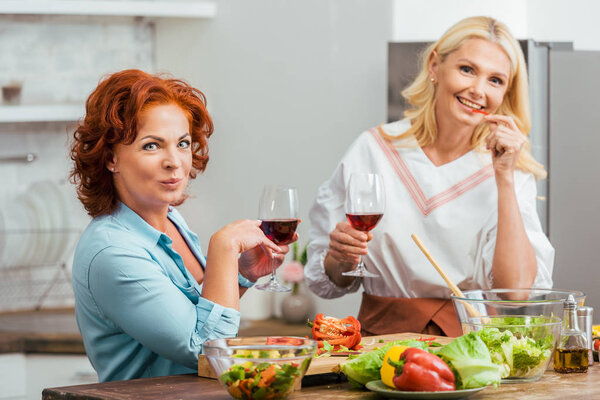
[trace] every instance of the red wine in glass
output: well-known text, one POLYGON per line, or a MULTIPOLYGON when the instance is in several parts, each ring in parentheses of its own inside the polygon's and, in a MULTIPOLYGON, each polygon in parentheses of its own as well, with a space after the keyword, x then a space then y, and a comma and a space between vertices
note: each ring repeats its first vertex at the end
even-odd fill
POLYGON ((291 243, 295 232, 299 222, 299 219, 273 219, 269 220, 262 220, 260 228, 268 238, 276 244, 283 245, 291 243))
POLYGON ((361 231, 369 231, 373 229, 378 223, 382 217, 384 213, 347 213, 346 215, 349 222, 352 226, 354 228, 361 231))
MULTIPOLYGON (((263 190, 259 204, 259 210, 258 217, 261 221, 260 227, 267 238, 276 244, 281 245, 286 245, 292 242, 294 239, 296 229, 300 221, 298 214, 298 201, 297 190, 292 187, 281 185, 268 185, 263 190)), ((276 268, 274 257, 271 261, 272 272, 268 282, 255 285, 255 289, 276 292, 284 292, 292 290, 283 285, 277 280, 275 272, 276 268)))
MULTIPOLYGON (((345 209, 347 220, 354 229, 365 232, 372 230, 382 218, 385 207, 385 191, 383 185, 383 180, 380 174, 355 172, 351 174, 346 189, 345 209)), ((380 276, 367 270, 363 261, 363 256, 360 256, 358 265, 354 270, 342 272, 342 275, 346 276, 374 278, 380 276)))

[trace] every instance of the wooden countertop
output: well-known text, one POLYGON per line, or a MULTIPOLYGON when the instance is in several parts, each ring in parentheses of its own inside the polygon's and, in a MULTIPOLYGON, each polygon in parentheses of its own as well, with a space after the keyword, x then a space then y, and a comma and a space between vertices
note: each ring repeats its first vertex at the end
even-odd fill
MULTIPOLYGON (((31 311, 4 313, 0 314, 0 354, 17 352, 32 353, 85 354, 82 338, 78 330, 73 309, 65 309, 31 311)), ((241 320, 238 336, 282 335, 287 336, 306 336, 311 334, 310 328, 304 324, 287 324, 281 319, 269 319, 257 321, 241 320)))
MULTIPOLYGON (((219 400, 232 399, 216 380, 199 377, 195 375, 179 375, 174 376, 95 384, 45 389, 42 394, 42 400, 155 400, 171 398, 181 400, 204 398, 219 400)), ((500 399, 545 400, 550 398, 577 399, 600 399, 600 366, 596 364, 585 374, 558 374, 550 370, 537 382, 514 384, 504 384, 496 389, 490 387, 470 397, 471 400, 500 399)), ((376 393, 363 390, 352 389, 349 383, 331 383, 326 385, 304 387, 290 396, 290 400, 307 399, 333 400, 341 398, 350 399, 380 399, 376 393)))

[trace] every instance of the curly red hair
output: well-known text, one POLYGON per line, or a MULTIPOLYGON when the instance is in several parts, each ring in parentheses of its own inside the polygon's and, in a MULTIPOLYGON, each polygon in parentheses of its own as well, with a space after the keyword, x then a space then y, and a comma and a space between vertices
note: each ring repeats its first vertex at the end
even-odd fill
MULTIPOLYGON (((206 100, 203 93, 181 80, 159 75, 152 75, 136 69, 129 69, 112 74, 102 80, 86 101, 86 115, 76 128, 70 154, 74 166, 70 174, 71 180, 76 184, 78 197, 91 217, 112 213, 118 205, 118 195, 114 186, 112 175, 105 165, 112 160, 114 146, 118 144, 132 144, 136 138, 140 114, 152 106, 171 104, 178 105, 188 116, 192 141, 192 167, 189 177, 193 179, 205 169, 209 158, 207 140, 213 132, 212 120, 206 109, 206 100)), ((185 200, 185 196, 176 205, 180 204, 185 200)))

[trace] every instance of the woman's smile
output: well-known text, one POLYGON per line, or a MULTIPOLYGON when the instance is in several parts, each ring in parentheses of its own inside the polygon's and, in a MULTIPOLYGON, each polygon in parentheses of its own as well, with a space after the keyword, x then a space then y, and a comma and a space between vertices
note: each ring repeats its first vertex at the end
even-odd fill
POLYGON ((482 105, 477 103, 460 96, 456 96, 456 97, 460 104, 465 106, 470 112, 472 110, 470 109, 483 110, 485 107, 482 105))

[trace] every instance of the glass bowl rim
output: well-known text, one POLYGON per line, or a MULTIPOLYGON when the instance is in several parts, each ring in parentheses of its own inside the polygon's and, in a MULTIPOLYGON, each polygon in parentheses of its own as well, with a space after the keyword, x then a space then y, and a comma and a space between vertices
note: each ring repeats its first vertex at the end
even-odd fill
POLYGON ((231 359, 247 361, 270 362, 280 362, 283 360, 293 360, 302 359, 313 356, 316 352, 318 348, 317 341, 309 338, 296 336, 249 336, 245 337, 239 337, 239 339, 283 338, 300 339, 305 343, 301 345, 277 344, 251 344, 229 345, 225 346, 217 345, 218 342, 230 339, 235 339, 238 337, 212 339, 204 342, 202 352, 207 358, 222 359, 231 359), (291 357, 265 358, 258 357, 232 357, 232 355, 208 354, 204 350, 261 350, 265 351, 282 350, 308 350, 307 354, 296 354, 291 357))
MULTIPOLYGON (((586 297, 585 293, 579 290, 548 289, 539 288, 501 289, 476 289, 463 291, 463 295, 479 292, 484 293, 518 293, 536 291, 534 292, 548 293, 552 292, 557 293, 563 293, 567 296, 572 293, 576 299, 577 299, 586 297)), ((494 303, 509 303, 516 304, 520 303, 531 304, 543 304, 564 302, 565 299, 530 300, 522 300, 478 299, 457 296, 453 293, 449 296, 453 299, 469 302, 494 303)))
POLYGON ((461 324, 473 325, 485 327, 504 328, 510 328, 515 327, 519 328, 553 326, 562 324, 562 319, 558 317, 554 316, 545 316, 523 315, 513 315, 499 314, 501 315, 470 317, 467 320, 461 321, 461 324), (486 318, 541 318, 552 321, 532 325, 530 324, 522 324, 500 325, 496 325, 492 323, 487 324, 483 323, 468 322, 476 317, 481 319, 486 318))

